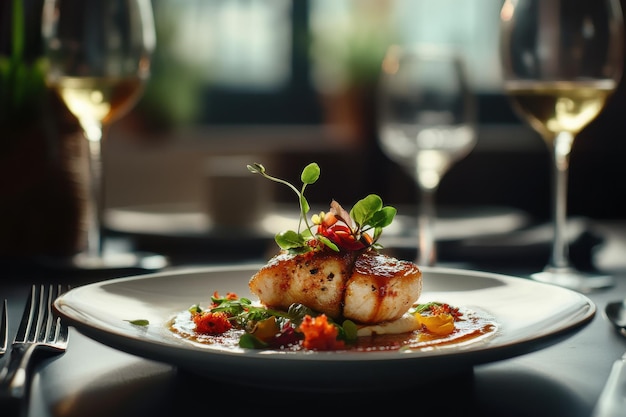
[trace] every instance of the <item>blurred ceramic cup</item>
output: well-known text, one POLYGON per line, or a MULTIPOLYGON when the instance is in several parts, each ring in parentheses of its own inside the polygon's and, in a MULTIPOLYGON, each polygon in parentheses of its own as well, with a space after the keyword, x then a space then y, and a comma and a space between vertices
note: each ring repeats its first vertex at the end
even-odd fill
POLYGON ((246 166, 259 161, 257 156, 251 155, 227 155, 225 156, 212 156, 207 159, 205 167, 205 187, 206 193, 204 201, 206 212, 209 218, 212 231, 230 233, 252 233, 261 229, 263 219, 267 216, 271 200, 270 193, 269 181, 261 176, 251 173, 246 166))

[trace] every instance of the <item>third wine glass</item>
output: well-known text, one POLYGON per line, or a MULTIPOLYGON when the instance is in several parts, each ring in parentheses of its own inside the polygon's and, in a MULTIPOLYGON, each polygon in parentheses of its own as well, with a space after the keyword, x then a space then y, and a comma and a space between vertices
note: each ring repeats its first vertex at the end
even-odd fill
POLYGON ((102 226, 103 194, 103 178, 101 148, 105 131, 112 122, 127 114, 140 97, 150 74, 151 55, 155 47, 156 37, 150 0, 46 0, 43 8, 42 27, 45 54, 48 65, 46 76, 47 85, 56 92, 72 114, 78 119, 88 143, 88 169, 89 175, 87 207, 87 249, 72 260, 75 267, 90 269, 132 268, 159 269, 165 265, 165 258, 159 255, 105 251, 102 226))
POLYGON ((511 99, 514 108, 541 136, 550 149, 552 157, 554 238, 550 260, 544 271, 532 275, 533 279, 566 287, 584 292, 612 285, 611 276, 585 274, 575 269, 570 263, 566 238, 566 218, 567 186, 570 154, 575 136, 601 112, 607 100, 616 88, 622 73, 622 47, 623 27, 621 9, 618 0, 507 0, 501 10, 501 56, 505 91, 511 99))
POLYGON ((475 98, 471 91, 461 56, 448 47, 429 45, 396 46, 389 48, 383 62, 378 101, 379 142, 384 153, 406 170, 416 183, 419 196, 417 260, 419 265, 432 266, 437 262, 436 241, 434 230, 436 215, 435 195, 442 179, 454 163, 464 157, 472 150, 476 143, 475 120, 475 98))

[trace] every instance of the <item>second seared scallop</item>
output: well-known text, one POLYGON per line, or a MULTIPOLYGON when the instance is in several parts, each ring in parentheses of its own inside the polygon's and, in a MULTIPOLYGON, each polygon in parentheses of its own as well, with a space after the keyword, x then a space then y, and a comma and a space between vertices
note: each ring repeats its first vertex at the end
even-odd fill
POLYGON ((366 251, 356 258, 350 279, 347 281, 344 296, 343 316, 356 322, 363 323, 379 323, 398 319, 417 301, 421 294, 422 286, 422 274, 417 265, 411 262, 399 260, 374 251, 366 251))

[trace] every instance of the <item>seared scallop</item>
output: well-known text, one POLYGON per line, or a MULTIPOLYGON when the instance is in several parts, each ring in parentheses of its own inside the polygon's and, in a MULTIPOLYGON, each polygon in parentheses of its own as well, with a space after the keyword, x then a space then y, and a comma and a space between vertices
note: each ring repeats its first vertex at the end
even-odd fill
POLYGON ((308 252, 303 254, 293 255, 282 253, 274 257, 251 278, 249 285, 251 292, 259 297, 260 301, 268 307, 280 309, 287 309, 292 303, 299 303, 332 318, 341 318, 342 311, 343 295, 346 281, 349 279, 353 262, 351 253, 341 254, 328 251, 322 252, 308 252))
POLYGON ((293 303, 299 303, 334 319, 345 318, 356 322, 369 324, 395 320, 402 316, 420 296, 422 287, 421 271, 413 262, 401 261, 374 251, 339 253, 328 251, 319 251, 295 255, 282 253, 274 257, 251 278, 249 285, 251 292, 256 295, 263 304, 271 308, 286 309, 293 303))

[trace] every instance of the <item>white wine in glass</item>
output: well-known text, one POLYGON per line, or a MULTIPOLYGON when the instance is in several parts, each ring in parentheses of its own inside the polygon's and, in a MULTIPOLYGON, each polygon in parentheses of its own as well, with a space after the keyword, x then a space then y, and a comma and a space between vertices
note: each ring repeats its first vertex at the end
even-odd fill
POLYGON ((570 262, 566 237, 567 209, 567 188, 570 153, 576 135, 597 117, 616 88, 622 75, 622 48, 623 28, 621 8, 617 0, 506 0, 501 11, 501 54, 505 93, 510 97, 513 107, 541 136, 551 151, 552 159, 554 239, 549 263, 543 271, 530 275, 533 279, 585 292, 613 285, 612 277, 600 274, 584 273, 575 269, 570 262))
POLYGON ((102 221, 103 215, 103 194, 102 141, 110 124, 127 114, 140 98, 150 74, 151 55, 155 47, 156 41, 152 10, 150 0, 45 0, 42 18, 42 31, 47 62, 46 82, 49 88, 55 91, 81 125, 88 143, 89 159, 89 171, 87 211, 87 248, 73 259, 73 266, 88 269, 134 268, 159 269, 166 265, 166 259, 160 255, 131 252, 105 251, 102 221))
POLYGON ((434 228, 437 217, 435 199, 442 178, 457 161, 463 158, 474 148, 476 141, 475 117, 476 109, 475 98, 470 88, 461 56, 447 46, 425 45, 394 45, 389 48, 383 62, 378 97, 378 117, 379 133, 378 138, 382 151, 392 160, 401 166, 415 182, 419 199, 417 234, 417 263, 424 266, 434 266, 437 262, 437 249, 434 228))

